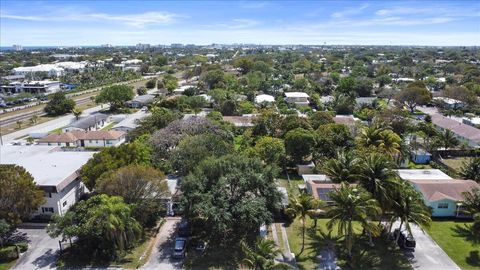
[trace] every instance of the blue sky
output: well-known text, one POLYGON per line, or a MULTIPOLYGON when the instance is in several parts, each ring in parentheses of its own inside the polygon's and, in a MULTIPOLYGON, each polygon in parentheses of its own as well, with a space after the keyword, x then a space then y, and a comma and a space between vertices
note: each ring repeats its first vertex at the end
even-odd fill
POLYGON ((108 43, 115 45, 133 45, 140 42, 154 44, 187 43, 203 44, 220 43, 291 44, 295 44, 410 45, 480 45, 480 1, 303 1, 279 1, 275 2, 265 1, 113 1, 23 1, 1 0, 0 19, 0 46, 9 46, 13 44, 32 45, 96 45, 108 43))

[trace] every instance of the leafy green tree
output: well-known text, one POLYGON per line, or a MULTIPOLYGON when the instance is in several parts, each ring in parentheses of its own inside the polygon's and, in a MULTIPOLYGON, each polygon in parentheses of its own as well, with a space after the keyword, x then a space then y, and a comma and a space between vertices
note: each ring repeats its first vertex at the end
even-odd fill
POLYGON ((255 109, 255 105, 251 102, 247 101, 243 101, 238 103, 238 109, 240 114, 252 114, 255 109))
POLYGON ((241 261, 247 266, 256 270, 282 270, 291 269, 291 265, 284 263, 276 263, 275 260, 276 256, 280 255, 281 251, 276 246, 273 240, 262 238, 257 238, 257 239, 253 247, 250 247, 246 242, 242 241, 241 244, 241 248, 245 258, 241 261))
POLYGON ((462 193, 464 200, 462 203, 464 209, 465 209, 466 213, 472 215, 476 213, 480 213, 480 188, 475 188, 471 190, 463 193, 462 193))
POLYGON ((240 68, 242 74, 247 74, 252 68, 254 64, 254 63, 250 58, 244 57, 240 57, 234 61, 234 67, 240 68))
POLYGON ((354 144, 353 137, 348 127, 342 124, 330 123, 332 124, 325 124, 320 126, 316 131, 317 145, 316 143, 315 154, 316 158, 323 157, 334 157, 338 148, 342 148, 347 149, 351 148, 354 144))
POLYGON ((103 193, 112 196, 119 196, 123 198, 125 202, 132 205, 132 214, 135 218, 143 226, 153 226, 159 215, 162 208, 161 200, 167 198, 170 194, 165 178, 165 175, 160 171, 150 167, 135 165, 128 165, 117 170, 109 174, 105 174, 97 181, 95 189, 97 193, 103 193))
POLYGON ((3 249, 4 244, 4 240, 8 233, 11 229, 11 226, 4 220, 6 219, 0 219, 0 247, 2 247, 3 249))
POLYGON ((287 155, 291 157, 293 161, 300 164, 303 160, 311 155, 315 146, 316 141, 315 136, 312 132, 302 128, 297 128, 290 131, 285 135, 285 147, 287 155))
POLYGON ((352 251, 355 235, 353 224, 356 221, 361 223, 364 230, 374 235, 378 235, 380 231, 377 225, 372 222, 371 219, 377 216, 381 211, 378 202, 372 198, 370 194, 360 187, 353 187, 346 183, 342 183, 340 188, 328 193, 334 204, 328 211, 327 215, 331 217, 330 221, 327 223, 327 227, 331 230, 334 226, 338 224, 338 235, 345 237, 345 245, 350 258, 352 255, 352 251))
POLYGON ((309 116, 309 120, 311 124, 313 129, 317 129, 321 126, 323 125, 330 124, 334 123, 332 112, 318 111, 309 116))
POLYGON ((343 115, 347 115, 352 114, 356 103, 355 98, 350 94, 342 93, 338 92, 334 92, 333 94, 334 98, 332 104, 334 109, 337 114, 343 115))
POLYGON ((205 235, 214 245, 231 244, 238 245, 239 240, 256 234, 260 225, 272 223, 273 213, 279 209, 280 195, 276 188, 274 180, 277 173, 272 167, 263 165, 259 159, 251 159, 240 155, 229 155, 218 158, 208 158, 199 164, 195 171, 183 179, 181 183, 181 189, 183 193, 182 206, 185 211, 185 216, 194 223, 197 230, 196 234, 205 235))
POLYGON ((261 160, 270 165, 275 165, 273 164, 279 165, 281 161, 283 161, 286 153, 284 144, 283 140, 276 138, 266 136, 258 139, 254 147, 255 151, 258 155, 261 160))
POLYGON ((184 137, 170 154, 169 159, 172 163, 173 168, 177 170, 180 175, 185 175, 193 171, 200 162, 208 157, 219 157, 233 152, 233 144, 227 141, 223 138, 217 135, 208 133, 184 137))
POLYGON ((477 181, 475 182, 480 182, 480 157, 475 157, 469 159, 463 163, 463 165, 461 169, 461 176, 465 179, 469 179, 477 181))
POLYGON ((225 75, 223 71, 218 69, 214 69, 216 70, 209 71, 206 75, 204 79, 204 80, 207 85, 209 89, 221 88, 225 86, 225 75))
POLYGON ((75 102, 73 100, 66 97, 64 92, 57 92, 52 95, 50 100, 45 107, 44 110, 48 115, 56 116, 57 115, 62 115, 71 112, 75 106, 75 102))
POLYGON ((175 120, 181 119, 182 114, 178 112, 175 112, 166 108, 160 107, 154 107, 150 110, 151 114, 142 119, 138 122, 138 126, 132 131, 128 134, 128 138, 137 138, 143 135, 147 134, 151 134, 155 131, 162 128, 166 127, 170 123, 175 120))
POLYGON ((137 90, 137 94, 141 96, 142 95, 146 95, 148 92, 146 87, 139 87, 137 90))
POLYGON ((206 99, 200 96, 192 96, 194 97, 189 97, 187 103, 188 103, 188 107, 195 113, 196 116, 207 104, 206 99))
POLYGON ((336 157, 326 160, 323 166, 322 171, 329 177, 332 182, 339 183, 344 182, 353 183, 357 181, 358 177, 359 167, 361 163, 361 160, 351 152, 340 150, 336 153, 336 157))
POLYGON ((306 219, 306 217, 313 214, 316 210, 318 208, 319 202, 310 195, 303 193, 300 195, 295 197, 291 197, 289 205, 285 212, 288 215, 292 218, 298 217, 300 219, 302 227, 301 231, 302 235, 302 246, 299 254, 302 254, 304 250, 305 244, 306 219))
POLYGON ((0 167, 0 219, 3 219, 10 224, 15 226, 20 223, 24 219, 30 217, 31 214, 37 210, 40 205, 44 202, 44 192, 37 187, 31 174, 26 171, 23 167, 15 165, 2 165, 0 167))
POLYGON ((78 122, 80 115, 81 117, 82 111, 82 110, 78 108, 73 108, 72 112, 78 122))
POLYGON ((149 80, 145 83, 145 87, 148 89, 153 89, 155 88, 157 83, 157 79, 155 78, 149 80))
POLYGON ((424 105, 431 101, 431 94, 423 85, 423 87, 415 85, 409 85, 404 89, 399 92, 396 97, 396 100, 402 104, 406 105, 410 110, 411 113, 414 113, 415 109, 418 105, 424 105))
POLYGON ((91 191, 94 188, 97 180, 105 174, 108 174, 119 168, 132 164, 143 165, 150 165, 151 148, 145 141, 138 140, 127 144, 123 144, 117 147, 110 147, 102 149, 101 151, 97 153, 84 165, 82 167, 80 171, 80 178, 91 191))
POLYGON ((134 96, 133 89, 131 86, 123 85, 116 85, 103 88, 100 93, 96 96, 95 101, 97 103, 110 103, 110 109, 113 111, 123 106, 125 102, 131 100, 134 96))
POLYGON ((165 75, 162 81, 163 85, 167 90, 170 94, 171 93, 178 87, 178 79, 172 75, 168 74, 166 75, 165 75))
POLYGON ((121 197, 113 196, 111 197, 105 194, 101 194, 79 202, 68 210, 64 216, 55 215, 52 222, 47 226, 47 231, 51 237, 56 237, 61 236, 67 239, 77 238, 76 244, 79 246, 83 253, 99 254, 101 258, 108 259, 118 256, 119 252, 133 246, 136 241, 140 238, 142 230, 141 226, 132 216, 132 212, 131 207, 126 204, 121 197))

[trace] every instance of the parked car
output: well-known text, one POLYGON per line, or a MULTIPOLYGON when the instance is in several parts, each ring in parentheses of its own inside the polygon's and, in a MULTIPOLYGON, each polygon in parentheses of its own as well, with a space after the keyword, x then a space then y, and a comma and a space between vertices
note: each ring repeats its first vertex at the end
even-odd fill
POLYGON ((178 228, 178 236, 182 237, 186 237, 190 236, 190 229, 189 222, 186 220, 182 220, 179 225, 178 228))
POLYGON ((178 259, 180 259, 184 258, 186 253, 187 239, 182 237, 177 237, 175 240, 175 244, 173 254, 172 252, 172 257, 178 259))
POLYGON ((412 235, 411 235, 407 232, 403 232, 396 228, 393 234, 396 240, 398 236, 397 244, 398 244, 400 248, 413 251, 414 250, 416 246, 416 242, 412 235), (398 234, 399 234, 400 234, 399 237, 398 234))

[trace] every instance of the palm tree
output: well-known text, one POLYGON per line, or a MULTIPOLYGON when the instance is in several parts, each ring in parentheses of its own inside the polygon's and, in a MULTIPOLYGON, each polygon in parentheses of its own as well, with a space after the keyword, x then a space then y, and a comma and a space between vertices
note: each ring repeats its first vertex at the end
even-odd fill
MULTIPOLYGON (((392 206, 393 214, 391 223, 393 224, 394 220, 400 219, 400 225, 398 229, 401 230, 404 223, 407 230, 411 235, 411 230, 410 223, 425 226, 429 226, 431 222, 431 214, 429 210, 423 201, 421 194, 417 191, 407 182, 403 181, 399 181, 396 189, 392 193, 392 200, 393 204, 392 206)), ((396 240, 398 241, 399 233, 396 240)), ((391 225, 390 228, 391 231, 391 225)))
POLYGON ((475 188, 467 192, 463 192, 462 194, 464 199, 462 203, 463 208, 466 213, 472 215, 478 212, 480 212, 480 190, 479 188, 475 188))
POLYGON ((382 139, 381 134, 385 129, 384 127, 380 127, 377 125, 372 125, 362 129, 357 139, 357 143, 361 146, 365 148, 376 147, 380 144, 382 139))
POLYGON ((480 212, 478 213, 477 213, 473 216, 474 220, 474 222, 471 226, 471 230, 473 234, 473 235, 478 236, 480 235, 480 212))
POLYGON ((275 245, 274 241, 267 239, 261 238, 257 238, 257 239, 253 248, 249 246, 243 241, 241 243, 241 247, 245 257, 242 261, 245 265, 254 269, 264 270, 285 269, 291 269, 290 265, 283 263, 275 263, 274 259, 278 255, 282 253, 275 245))
POLYGON ((453 132, 447 129, 443 130, 445 131, 439 133, 437 137, 437 143, 446 150, 458 146, 460 142, 458 140, 455 136, 453 132))
POLYGON ((382 204, 388 201, 387 190, 395 185, 395 181, 391 181, 397 177, 396 171, 392 170, 393 166, 389 160, 385 155, 377 152, 372 152, 374 153, 367 154, 362 160, 361 166, 359 166, 359 174, 360 185, 373 195, 371 196, 382 204))
POLYGON ((74 115, 77 121, 78 121, 80 116, 81 116, 82 112, 83 111, 77 108, 74 108, 72 111, 72 112, 74 115))
POLYGON ((381 133, 381 140, 379 146, 378 144, 378 149, 382 152, 387 154, 392 158, 400 154, 400 152, 402 140, 400 136, 390 129, 387 129, 382 132, 381 133))
POLYGON ((473 157, 475 158, 470 158, 469 160, 464 162, 462 167, 461 170, 461 176, 465 179, 469 179, 474 180, 478 182, 480 182, 480 157, 473 157))
POLYGON ((38 116, 37 115, 33 115, 30 119, 30 121, 32 124, 36 124, 38 120, 38 116))
POLYGON ((362 130, 357 140, 358 145, 366 149, 371 149, 379 151, 393 157, 400 153, 401 145, 401 137, 388 127, 381 127, 377 124, 365 128, 362 130))
POLYGON ((361 223, 364 231, 376 235, 380 234, 378 226, 371 222, 371 218, 378 215, 381 211, 379 204, 376 200, 372 198, 370 194, 362 188, 352 186, 347 183, 342 183, 340 188, 328 194, 334 203, 327 214, 332 219, 327 223, 327 227, 331 230, 334 226, 338 224, 338 235, 345 237, 345 244, 349 257, 351 257, 353 244, 355 235, 354 236, 353 222, 357 221, 361 223))
POLYGON ((16 123, 18 127, 18 129, 22 129, 21 128, 23 124, 23 121, 22 120, 18 120, 17 122, 16 120, 16 123))
POLYGON ((358 158, 350 152, 342 150, 337 152, 337 157, 330 159, 326 161, 323 168, 323 172, 329 177, 331 181, 336 183, 347 182, 353 182, 357 180, 357 174, 359 167, 360 159, 358 158))
POLYGON ((317 207, 319 203, 313 197, 308 194, 304 193, 297 197, 291 197, 289 207, 285 210, 286 214, 294 218, 299 217, 301 222, 302 228, 302 246, 301 250, 299 254, 302 254, 304 250, 306 222, 305 222, 307 215, 314 215, 318 207, 317 207))

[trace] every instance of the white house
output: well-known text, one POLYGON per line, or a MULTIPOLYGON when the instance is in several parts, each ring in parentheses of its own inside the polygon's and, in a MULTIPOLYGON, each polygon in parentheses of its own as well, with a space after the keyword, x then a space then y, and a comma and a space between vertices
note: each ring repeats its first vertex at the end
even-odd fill
POLYGON ((149 115, 145 112, 141 110, 133 114, 127 116, 126 118, 119 122, 111 128, 111 130, 128 132, 134 129, 138 126, 138 122, 145 117, 149 115))
POLYGON ((106 122, 107 122, 108 116, 104 114, 98 113, 96 113, 80 119, 62 129, 62 132, 79 131, 88 131, 100 129, 105 126, 106 122))
POLYGON ((124 131, 119 131, 111 130, 107 131, 101 130, 96 131, 75 131, 58 134, 54 133, 47 136, 38 140, 37 143, 40 145, 49 145, 71 147, 107 147, 116 146, 124 142, 126 136, 124 131))
POLYGON ((262 94, 261 95, 257 95, 255 98, 255 102, 256 104, 269 103, 273 103, 275 102, 275 98, 272 95, 262 94))
POLYGON ((449 130, 454 133, 456 138, 460 140, 463 143, 467 144, 471 147, 476 148, 480 148, 480 129, 474 127, 454 120, 439 114, 431 115, 432 122, 440 131, 449 130))
POLYGON ((0 153, 0 164, 13 164, 21 166, 27 170, 33 177, 35 182, 39 188, 43 190, 46 202, 32 215, 48 217, 54 214, 62 215, 73 205, 77 202, 80 197, 88 190, 78 177, 78 170, 93 156, 94 152, 65 152, 53 146, 9 146, 2 146, 0 153))
POLYGON ((285 101, 288 103, 297 105, 302 106, 308 106, 309 104, 309 95, 303 92, 285 92, 285 101))

